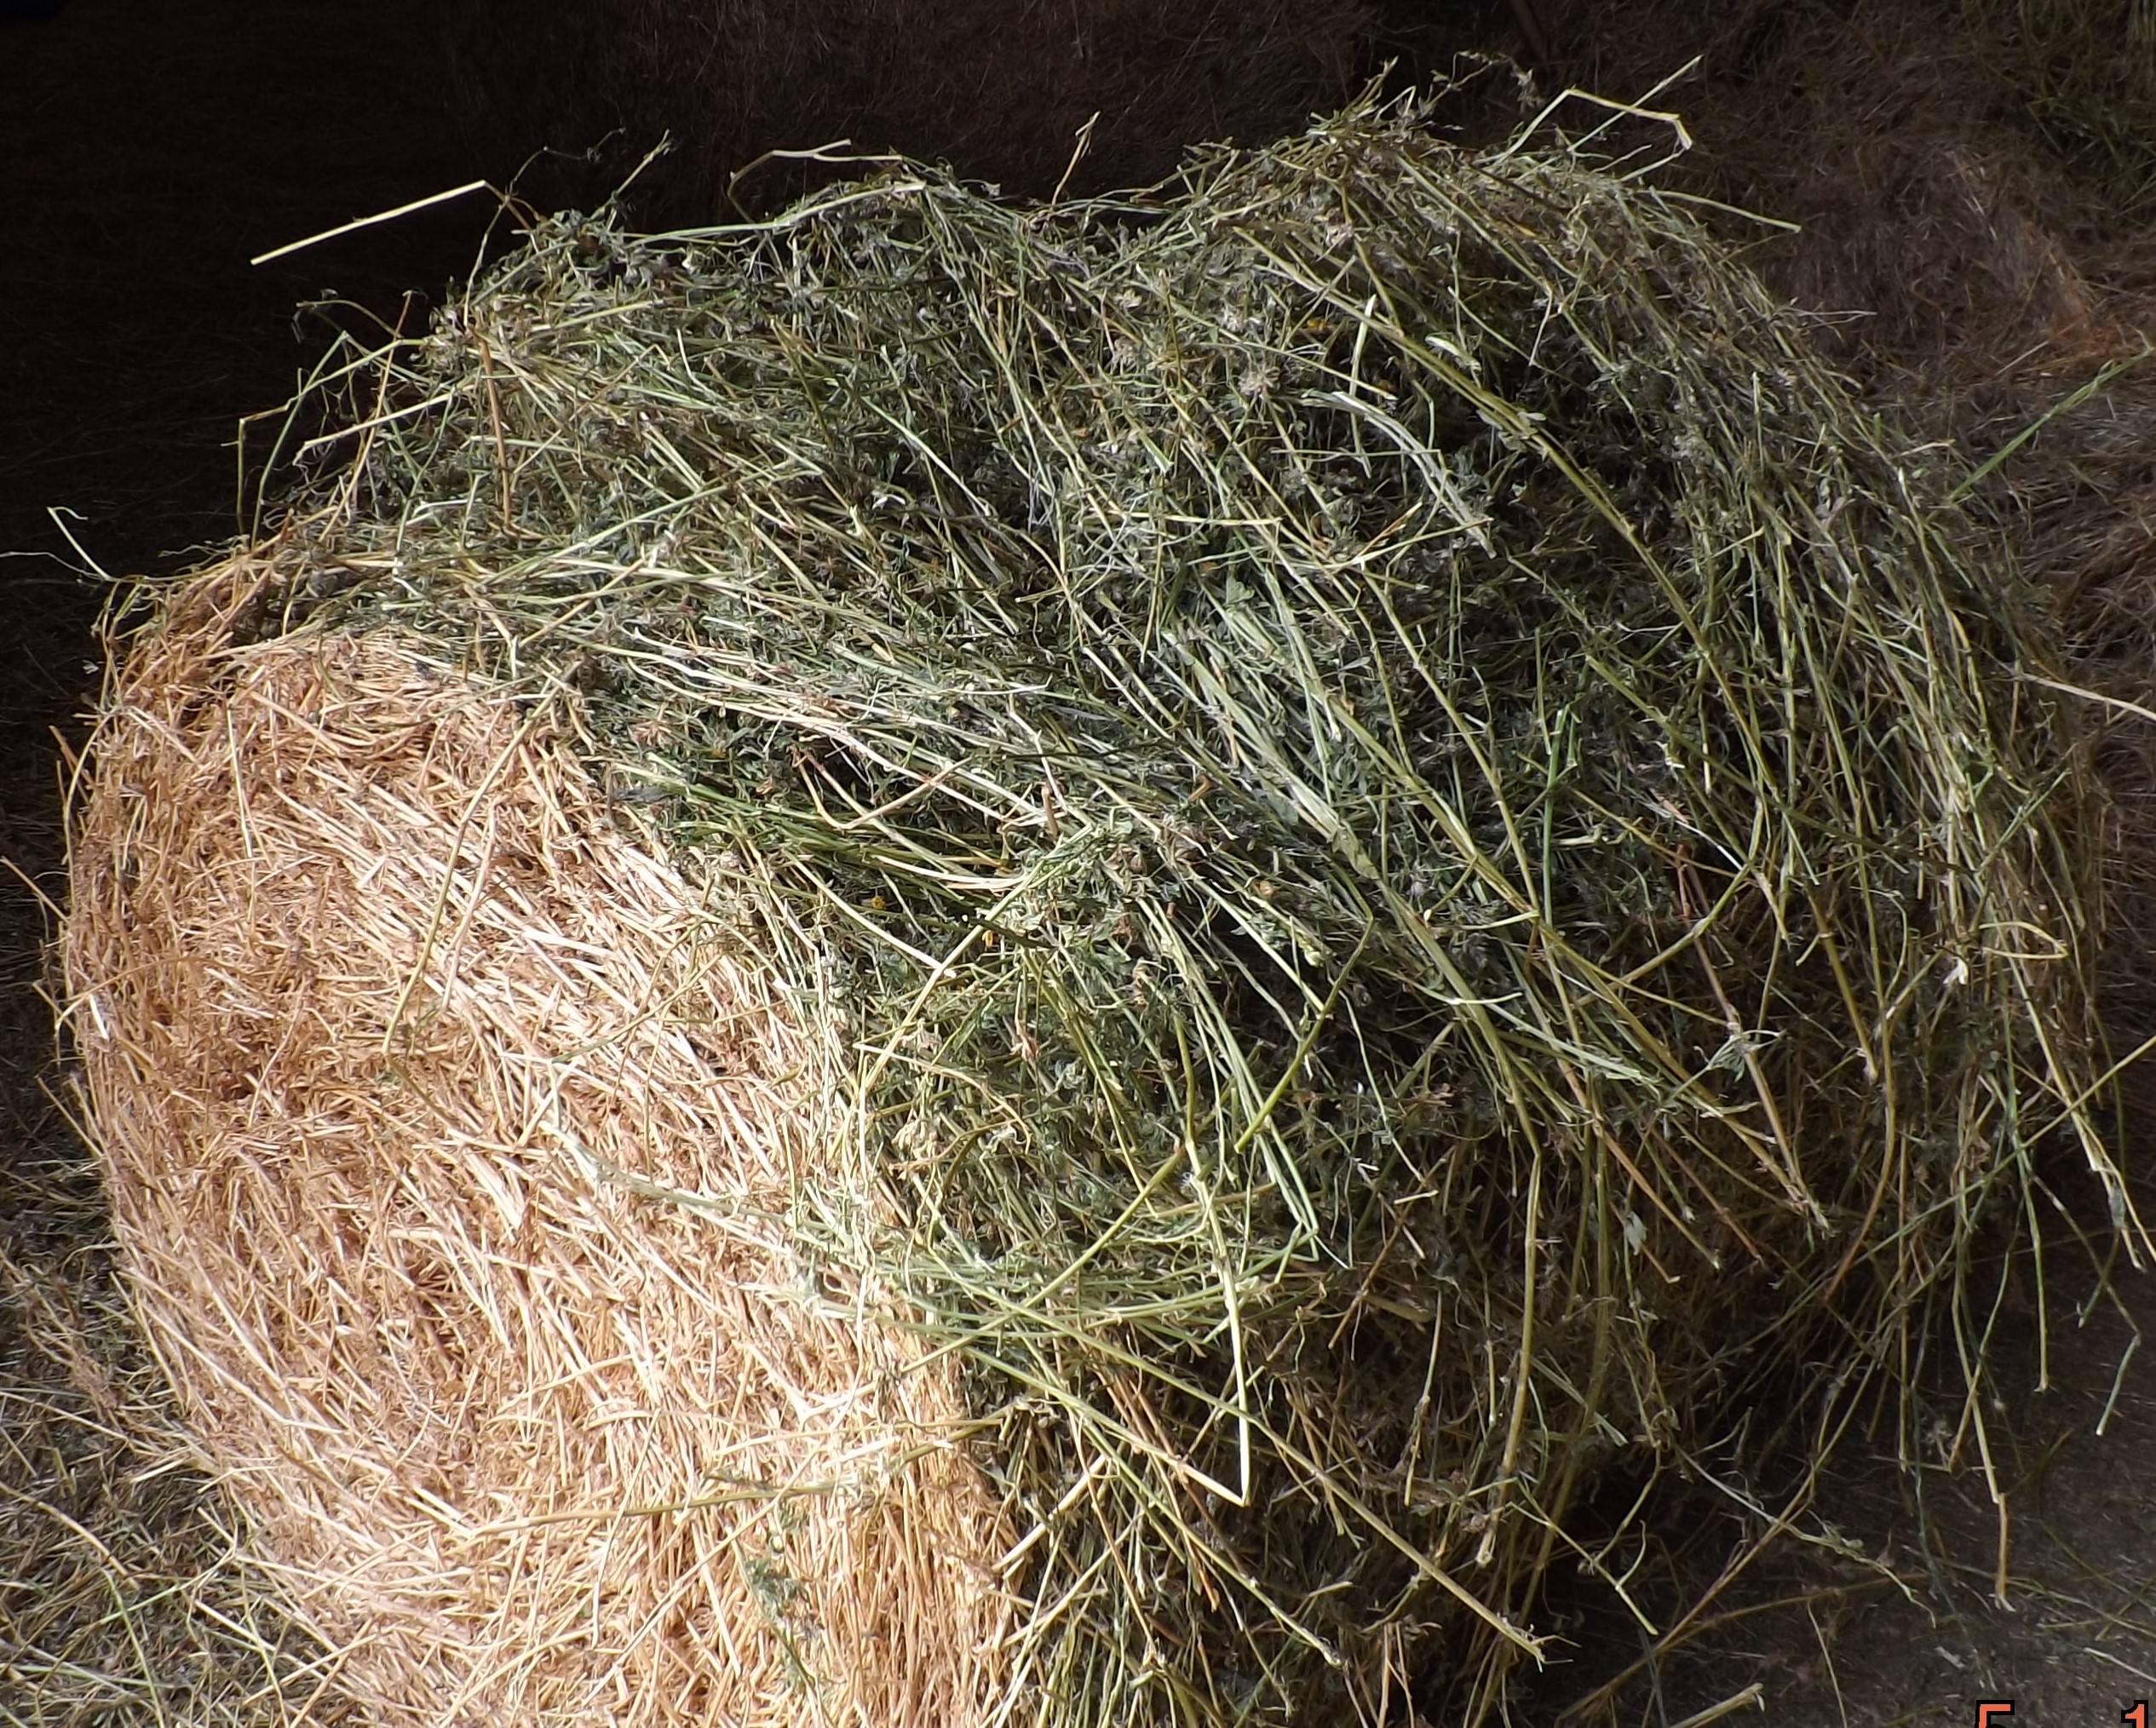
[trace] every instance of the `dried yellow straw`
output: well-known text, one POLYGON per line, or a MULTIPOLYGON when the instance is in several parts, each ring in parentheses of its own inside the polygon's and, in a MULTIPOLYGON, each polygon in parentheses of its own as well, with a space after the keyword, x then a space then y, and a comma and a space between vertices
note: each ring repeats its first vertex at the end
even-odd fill
POLYGON ((871 1319, 866 1295, 802 1264, 784 1225, 791 1189, 831 1139, 827 1051, 739 947, 750 933, 715 926, 681 876, 612 831, 597 794, 539 720, 428 663, 415 645, 388 635, 224 646, 262 570, 245 557, 201 577, 110 701, 78 828, 67 959, 88 1090, 149 1335, 302 1620, 340 1654, 340 1684, 389 1724, 961 1725, 976 1719, 997 1677, 992 1650, 1005 1616, 992 1565, 1007 1541, 960 1442, 953 1370, 871 1319))

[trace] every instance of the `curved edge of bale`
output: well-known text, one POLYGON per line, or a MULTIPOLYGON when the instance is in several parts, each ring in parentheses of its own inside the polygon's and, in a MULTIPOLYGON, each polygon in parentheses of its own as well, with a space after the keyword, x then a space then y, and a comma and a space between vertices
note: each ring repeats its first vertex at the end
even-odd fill
POLYGON ((793 1184, 837 1144, 831 1064, 756 957, 756 932, 717 925, 676 872, 626 841, 543 714, 473 685, 393 632, 244 640, 273 558, 245 553, 184 586, 115 671, 74 809, 65 969, 94 1128, 142 1318, 207 1457, 251 1523, 256 1550, 298 1620, 333 1650, 339 1685, 394 1723, 794 1723, 961 1725, 985 1712, 1008 1608, 995 1565, 1008 1541, 967 1449, 954 1371, 878 1318, 876 1292, 842 1289, 800 1262, 786 1220, 793 1184))

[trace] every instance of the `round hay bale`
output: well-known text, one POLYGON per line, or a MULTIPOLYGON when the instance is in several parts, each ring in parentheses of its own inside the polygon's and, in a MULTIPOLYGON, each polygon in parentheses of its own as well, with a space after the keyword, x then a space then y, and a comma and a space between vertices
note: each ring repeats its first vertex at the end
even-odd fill
POLYGON ((1584 1497, 1614 1467, 1748 1459, 1723 1419, 1745 1400, 1806 1400, 1802 1444, 1824 1449, 1872 1400, 1914 1428, 1936 1322, 1975 1313, 1974 1233, 2024 1216, 2043 1139, 2076 1136, 2125 1222, 2124 1189, 2098 1134, 2083 772, 2045 688, 2046 647, 1929 457, 1856 405, 1789 318, 1676 202, 1557 148, 1456 151, 1408 107, 1356 110, 1268 151, 1208 152, 1154 194, 1021 210, 908 163, 741 227, 639 239, 604 218, 549 221, 421 340, 352 358, 342 424, 300 453, 335 467, 270 543, 169 596, 129 648, 77 813, 72 1013, 146 1306, 218 1461, 331 1637, 399 1628, 404 1709, 441 1708, 429 1642, 460 1616, 483 1650, 455 1685, 509 1684, 559 1661, 654 1702, 660 1649, 710 1663, 710 1720, 837 1710, 841 1719, 1095 1725, 1487 1716, 1558 1560, 1596 1578, 1636 1527, 1580 1538, 1584 1497), (309 1330, 246 1322, 265 1287, 339 1293, 338 1244, 386 1208, 395 1242, 480 1243, 464 1279, 354 1289, 335 1337, 422 1338, 411 1292, 497 1323, 595 1291, 597 1336, 536 1355, 411 1342, 431 1367, 367 1368, 445 1456, 474 1459, 616 1362, 649 1369, 537 1432, 550 1470, 326 1498, 306 1529, 260 1462, 313 1448, 358 1484, 405 1482, 414 1444, 320 1389, 309 1330), (235 1153, 259 1211, 174 1209, 199 1146, 258 1134, 317 1092, 396 1135, 303 1132, 308 1160, 235 1153), (333 723, 332 680, 417 692, 380 726, 333 723), (279 895, 253 887, 266 810, 295 826, 279 895), (532 1571, 432 1570, 507 1528, 532 1571), (738 1451, 767 1458, 749 1507, 704 1507, 738 1451), (670 1548, 652 1495, 709 1518, 670 1548), (501 1247, 517 1206, 545 1249, 501 1247), (229 980, 286 979, 269 1011, 229 980), (352 1163, 318 1196, 316 1145, 352 1163), (523 1627, 528 1600, 587 1612, 523 1627))
POLYGON ((259 1554, 304 1622, 338 1653, 337 1682, 389 1723, 791 1723, 959 1724, 979 1718, 1003 1611, 993 1564, 1003 1545, 995 1507, 959 1449, 956 1382, 837 1283, 808 1291, 785 1226, 790 1196, 829 1134, 831 1058, 768 979, 716 948, 701 904, 673 870, 622 839, 581 771, 518 706, 391 633, 230 646, 229 623, 266 577, 246 556, 194 582, 112 696, 78 828, 69 962, 83 996, 87 1088, 148 1330, 210 1458, 250 1517, 259 1554))

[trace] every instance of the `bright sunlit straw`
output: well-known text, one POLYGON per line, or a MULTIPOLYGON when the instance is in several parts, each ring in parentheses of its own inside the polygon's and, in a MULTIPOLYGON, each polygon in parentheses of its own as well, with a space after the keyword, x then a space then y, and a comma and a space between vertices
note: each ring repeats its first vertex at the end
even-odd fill
POLYGON ((253 256, 250 265, 258 266, 357 231, 397 219, 435 205, 440 204, 474 192, 491 189, 486 180, 476 180, 451 189, 443 191, 382 212, 359 219, 253 256))

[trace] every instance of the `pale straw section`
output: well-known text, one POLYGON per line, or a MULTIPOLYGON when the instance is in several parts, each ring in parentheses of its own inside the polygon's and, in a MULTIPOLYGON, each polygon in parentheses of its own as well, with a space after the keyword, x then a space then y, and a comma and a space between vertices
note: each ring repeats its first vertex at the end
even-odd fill
POLYGON ((671 1724, 963 1728, 986 1711, 1005 1611, 993 1565, 1008 1539, 962 1442, 953 1375, 795 1254, 785 1222, 791 1192, 842 1144, 827 1052, 756 962, 754 933, 710 919, 681 876, 627 841, 545 720, 380 635, 231 642, 263 572, 241 560, 187 589, 116 677, 76 807, 66 968, 89 1100, 142 1313, 211 1467, 227 1480, 294 1613, 339 1654, 336 1684, 386 1725, 671 1724))

